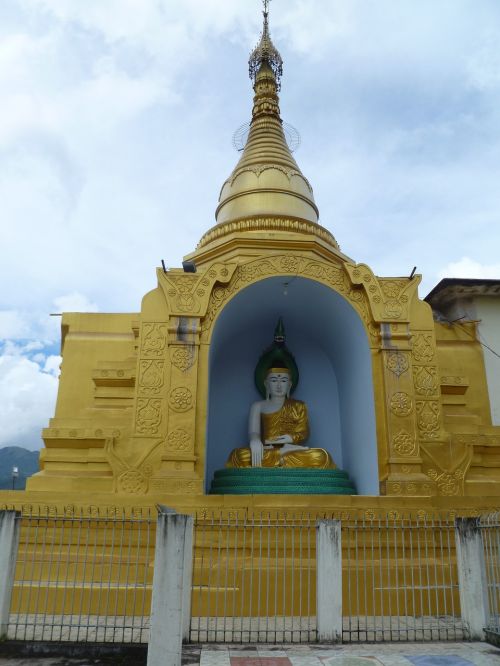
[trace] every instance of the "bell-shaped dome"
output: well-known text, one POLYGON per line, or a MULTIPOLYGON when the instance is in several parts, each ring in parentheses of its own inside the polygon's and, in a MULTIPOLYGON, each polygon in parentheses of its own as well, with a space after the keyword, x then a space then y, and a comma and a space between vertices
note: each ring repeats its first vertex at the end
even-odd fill
POLYGON ((255 75, 253 116, 247 141, 239 162, 222 188, 216 213, 216 219, 219 224, 250 216, 290 216, 314 222, 318 221, 318 210, 315 204, 311 186, 300 170, 287 144, 280 116, 276 77, 270 64, 264 59, 255 75))

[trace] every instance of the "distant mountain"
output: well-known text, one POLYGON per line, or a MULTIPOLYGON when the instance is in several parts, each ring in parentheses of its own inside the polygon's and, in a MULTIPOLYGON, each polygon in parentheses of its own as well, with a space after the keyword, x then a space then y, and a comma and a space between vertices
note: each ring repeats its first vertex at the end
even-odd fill
POLYGON ((0 489, 12 489, 13 485, 12 472, 13 466, 18 468, 19 475, 15 480, 14 489, 21 490, 25 489, 26 479, 39 470, 39 451, 31 451, 21 447, 14 446, 8 447, 0 448, 0 489))

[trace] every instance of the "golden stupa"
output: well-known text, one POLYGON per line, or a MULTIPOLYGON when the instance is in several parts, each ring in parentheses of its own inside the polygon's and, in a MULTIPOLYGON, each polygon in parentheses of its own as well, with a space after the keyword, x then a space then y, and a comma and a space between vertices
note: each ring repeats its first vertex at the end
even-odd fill
POLYGON ((249 60, 255 95, 248 138, 237 165, 222 186, 216 211, 216 224, 203 235, 196 249, 184 258, 183 268, 157 269, 158 286, 144 296, 140 312, 119 314, 65 313, 62 319, 61 353, 63 360, 55 415, 43 432, 44 447, 40 456, 41 471, 29 479, 26 492, 3 492, 4 504, 81 508, 153 506, 159 502, 183 510, 230 507, 350 507, 360 510, 431 507, 475 511, 497 506, 500 493, 500 426, 493 424, 485 363, 475 321, 461 320, 458 327, 435 319, 431 306, 417 295, 420 276, 377 277, 367 265, 356 263, 342 253, 332 233, 319 224, 312 188, 287 145, 280 113, 278 96, 282 69, 282 59, 271 41, 266 10, 261 40, 249 60), (208 495, 213 470, 224 466, 229 450, 244 443, 247 409, 255 394, 252 371, 279 315, 285 318, 289 342, 302 372, 298 395, 310 405, 314 440, 349 472, 357 486, 358 496, 208 495))

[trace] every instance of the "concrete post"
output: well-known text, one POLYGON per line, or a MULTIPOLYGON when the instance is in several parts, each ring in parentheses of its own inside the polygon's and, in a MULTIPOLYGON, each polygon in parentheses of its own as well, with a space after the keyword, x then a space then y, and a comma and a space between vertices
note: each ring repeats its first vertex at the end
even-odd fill
POLYGON ((15 568, 16 564, 20 527, 20 513, 15 511, 0 511, 0 640, 6 639, 8 628, 15 568))
POLYGON ((147 666, 181 666, 183 635, 186 635, 186 599, 190 597, 192 562, 192 544, 193 520, 191 516, 181 515, 170 509, 160 506, 158 514, 150 625, 150 636, 147 661, 147 666))
POLYGON ((456 553, 459 582, 459 590, 462 619, 470 640, 484 640, 484 629, 487 625, 488 611, 487 585, 485 571, 484 552, 479 523, 479 518, 457 518, 455 522, 455 531, 456 553))
POLYGON ((317 524, 316 554, 317 564, 317 631, 318 641, 325 642, 342 642, 342 560, 341 537, 341 522, 336 520, 319 520, 317 524))
POLYGON ((182 626, 182 642, 189 642, 190 638, 191 607, 192 591, 193 556, 193 520, 190 516, 190 527, 186 529, 185 536, 183 575, 183 596, 182 607, 183 611, 182 626))

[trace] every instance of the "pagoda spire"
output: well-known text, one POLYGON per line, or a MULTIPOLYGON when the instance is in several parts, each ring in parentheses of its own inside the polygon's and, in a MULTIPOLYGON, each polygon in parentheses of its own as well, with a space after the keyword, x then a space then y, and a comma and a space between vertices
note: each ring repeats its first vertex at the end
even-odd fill
POLYGON ((219 224, 246 218, 292 218, 318 222, 318 213, 311 187, 298 166, 286 141, 279 106, 279 92, 283 70, 283 59, 271 40, 269 24, 269 0, 264 0, 263 26, 259 42, 249 57, 249 74, 254 90, 252 116, 247 140, 240 159, 222 188, 216 213, 216 219, 219 224))
POLYGON ((318 224, 319 211, 315 203, 311 185, 296 162, 286 139, 280 114, 279 95, 283 70, 283 59, 271 39, 269 16, 269 0, 263 0, 263 26, 259 41, 249 57, 249 75, 253 85, 254 95, 251 121, 247 124, 248 132, 239 160, 232 172, 222 185, 215 214, 216 224, 203 235, 193 256, 199 264, 201 257, 212 257, 229 242, 262 243, 319 238, 321 243, 338 252, 338 246, 332 234, 318 224))
POLYGON ((283 61, 279 52, 271 40, 269 28, 269 0, 263 0, 264 7, 263 16, 263 28, 259 42, 251 54, 249 60, 249 75, 254 84, 256 83, 256 76, 262 64, 265 63, 271 68, 275 76, 277 91, 281 89, 281 78, 283 71, 283 61))

